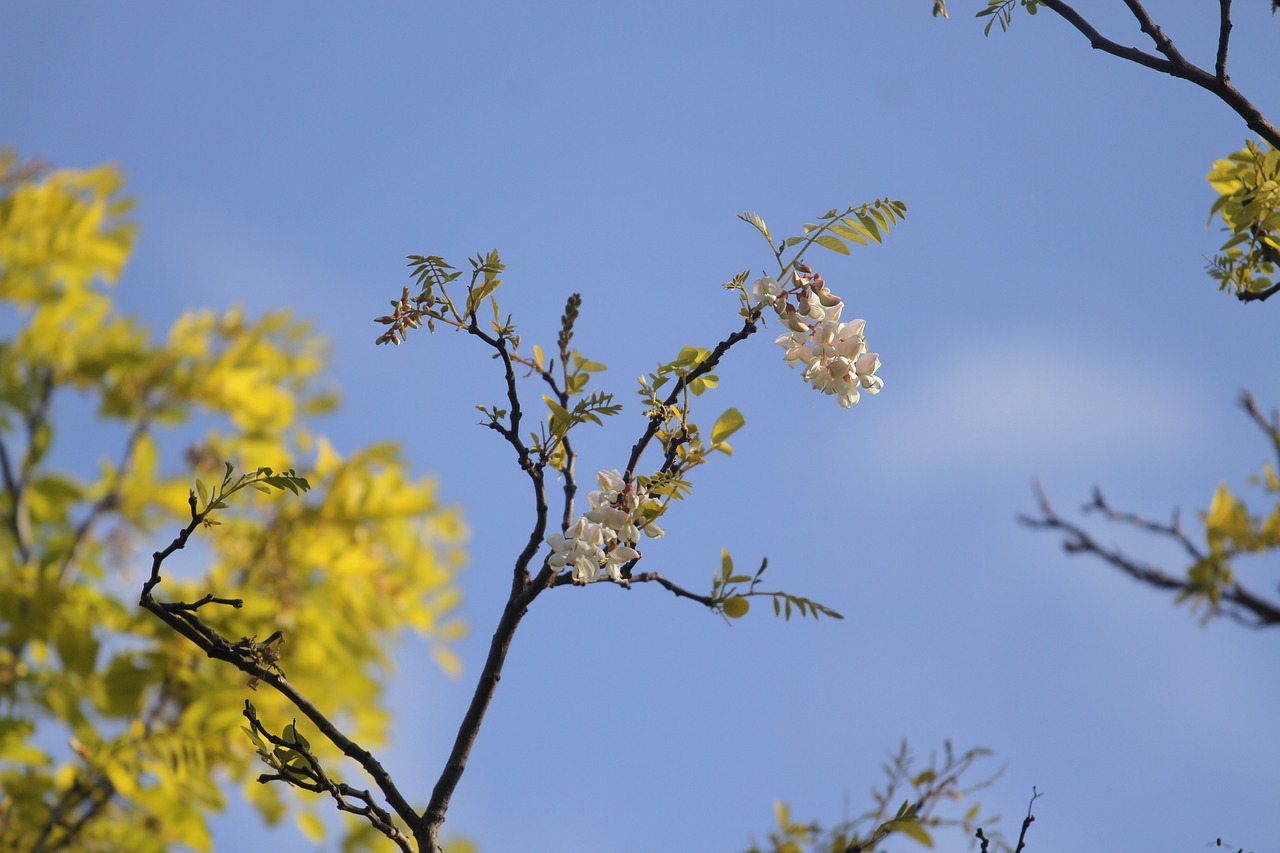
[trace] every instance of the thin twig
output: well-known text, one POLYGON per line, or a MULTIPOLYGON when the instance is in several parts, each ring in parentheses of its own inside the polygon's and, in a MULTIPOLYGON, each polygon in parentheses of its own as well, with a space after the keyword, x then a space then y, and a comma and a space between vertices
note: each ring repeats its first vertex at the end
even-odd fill
POLYGON ((1027 815, 1022 823, 1021 829, 1016 847, 1014 853, 1020 853, 1026 847, 1025 838, 1030 826, 1035 820, 1032 810, 1035 801, 1042 796, 1033 785, 1033 793, 1028 805, 1027 815))
POLYGON ((1270 420, 1263 414, 1251 392, 1244 390, 1241 394, 1240 403, 1253 420, 1266 435, 1272 444, 1277 456, 1277 465, 1280 466, 1280 410, 1273 410, 1270 420))
POLYGON ((1204 554, 1182 529, 1180 522, 1180 513, 1174 509, 1170 524, 1162 524, 1132 513, 1114 510, 1106 501, 1100 488, 1095 485, 1092 495, 1092 500, 1082 508, 1084 512, 1096 511, 1101 513, 1110 521, 1131 525, 1147 532, 1167 536, 1177 541, 1194 561, 1199 561, 1205 558, 1204 554))
POLYGON ((1220 18, 1218 48, 1216 57, 1215 70, 1217 78, 1225 84, 1229 79, 1226 69, 1228 46, 1232 25, 1230 14, 1231 0, 1220 0, 1220 18))

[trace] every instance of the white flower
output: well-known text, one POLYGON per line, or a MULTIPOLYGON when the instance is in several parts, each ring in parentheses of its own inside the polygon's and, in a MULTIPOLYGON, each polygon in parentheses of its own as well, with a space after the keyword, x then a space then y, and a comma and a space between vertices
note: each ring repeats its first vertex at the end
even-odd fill
POLYGON ((784 349, 784 358, 790 368, 803 365, 802 378, 820 392, 836 396, 840 405, 847 408, 858 402, 861 389, 873 394, 883 389, 883 380, 875 374, 880 365, 877 353, 869 353, 865 333, 866 320, 860 319, 845 323, 839 322, 844 306, 840 299, 827 289, 820 276, 804 267, 793 271, 791 278, 793 288, 774 294, 761 279, 753 291, 763 301, 761 294, 772 294, 772 300, 765 303, 773 305, 788 331, 776 338, 775 343, 784 349), (784 297, 796 296, 797 307, 785 302, 784 297))
POLYGON ((557 569, 571 565, 573 572, 573 581, 580 583, 587 583, 594 579, 605 556, 603 548, 604 536, 601 526, 581 517, 562 534, 553 534, 545 538, 553 552, 547 563, 557 569))
POLYGON ((621 568, 624 564, 631 561, 640 559, 641 555, 637 550, 625 545, 616 545, 607 553, 604 567, 609 577, 616 582, 622 582, 621 568))
POLYGON ((663 535, 662 529, 653 523, 660 511, 660 503, 655 499, 649 498, 647 489, 636 484, 627 484, 619 470, 612 469, 597 473, 597 482, 602 488, 588 493, 587 498, 591 508, 562 534, 553 534, 545 538, 553 551, 547 562, 556 570, 571 566, 574 583, 586 583, 596 580, 602 567, 615 582, 622 582, 621 566, 642 556, 634 547, 640 538, 642 528, 649 537, 658 538, 663 535))
POLYGON ((782 292, 782 286, 771 277, 766 275, 753 283, 751 292, 753 297, 758 303, 773 306, 777 304, 782 292))
POLYGON ((626 482, 621 473, 616 469, 609 469, 598 472, 597 477, 597 481, 601 489, 614 492, 620 492, 624 490, 626 486, 626 482))
POLYGON ((883 387, 883 380, 879 377, 874 375, 881 365, 877 353, 865 353, 857 358, 855 365, 861 386, 871 394, 877 394, 883 387))

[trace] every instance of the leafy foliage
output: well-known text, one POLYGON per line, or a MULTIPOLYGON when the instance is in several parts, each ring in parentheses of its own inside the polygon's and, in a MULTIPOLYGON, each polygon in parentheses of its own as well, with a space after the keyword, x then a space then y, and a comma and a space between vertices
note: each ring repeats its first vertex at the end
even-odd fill
MULTIPOLYGON (((874 806, 858 816, 826 829, 819 822, 798 823, 792 817, 787 803, 775 802, 775 815, 779 830, 769 833, 767 845, 753 845, 746 853, 872 853, 892 834, 901 835, 928 849, 934 848, 934 835, 941 829, 960 829, 963 835, 973 837, 980 824, 998 823, 999 817, 982 817, 980 804, 972 801, 960 815, 948 814, 950 804, 957 804, 994 782, 1001 770, 973 781, 971 772, 977 762, 990 755, 990 751, 979 748, 956 755, 950 742, 945 742, 941 754, 933 753, 927 767, 917 770, 915 761, 905 740, 882 767, 886 782, 871 791, 874 806)), ((994 831, 985 836, 994 850, 1010 850, 1009 845, 994 831)))
POLYGON ((1239 296, 1264 292, 1275 286, 1276 267, 1280 262, 1280 152, 1268 145, 1250 140, 1243 149, 1215 162, 1206 179, 1220 195, 1211 208, 1210 217, 1220 216, 1231 235, 1222 246, 1219 254, 1209 261, 1208 272, 1220 285, 1220 290, 1230 290, 1239 296))
MULTIPOLYGON (((166 587, 195 602, 216 588, 244 595, 238 608, 218 608, 217 624, 260 660, 281 668, 374 744, 386 736, 388 720, 379 689, 396 639, 408 626, 429 640, 446 669, 458 669, 448 644, 463 628, 454 616, 463 527, 457 512, 440 507, 431 481, 412 479, 395 446, 371 446, 344 458, 303 420, 336 406, 336 396, 317 387, 324 365, 324 341, 284 311, 249 320, 238 310, 184 313, 160 341, 135 319, 118 313, 105 286, 120 276, 135 235, 121 176, 111 167, 47 173, 6 152, 0 160, 0 300, 20 321, 0 349, 0 850, 211 850, 205 817, 225 805, 219 780, 235 779, 271 823, 283 819, 290 804, 275 789, 250 782, 255 750, 239 730, 237 710, 251 695, 266 719, 291 713, 278 695, 257 694, 242 675, 213 663, 135 604, 138 573, 157 529, 182 518, 189 499, 201 513, 219 512, 198 559, 169 569, 166 587), (58 401, 73 394, 95 406, 102 432, 77 431, 69 444, 57 420, 58 401), (118 442, 94 472, 78 459, 118 442), (283 504, 259 492, 287 489, 300 497, 283 504), (232 477, 231 463, 251 472, 232 477), (190 468, 201 477, 191 489, 190 468)), ((336 759, 333 748, 321 742, 315 752, 336 759)), ((316 818, 303 812, 300 822, 314 832, 316 818)))
POLYGON ((814 223, 805 223, 802 234, 785 238, 780 245, 775 243, 763 219, 756 214, 748 212, 740 213, 739 218, 758 228, 780 262, 785 249, 800 246, 790 263, 796 264, 810 246, 816 244, 843 255, 849 255, 851 251, 848 244, 867 245, 871 242, 881 243, 888 230, 906 217, 906 204, 900 201, 884 198, 857 205, 852 205, 842 211, 832 208, 825 213, 814 223))
POLYGON ((748 612, 751 597, 771 598, 775 616, 782 615, 789 621, 794 609, 802 617, 811 615, 816 621, 823 615, 838 619, 844 618, 841 614, 826 606, 806 598, 780 591, 768 591, 756 589, 769 562, 764 558, 753 576, 735 574, 732 559, 727 550, 722 549, 721 568, 713 577, 712 599, 714 603, 713 608, 729 619, 739 618, 748 612), (741 584, 748 584, 744 590, 741 584))
POLYGON ((1274 414, 1268 421, 1251 403, 1251 398, 1246 397, 1246 404, 1269 440, 1277 461, 1264 463, 1260 472, 1249 477, 1251 483, 1261 489, 1267 503, 1275 502, 1260 515, 1252 512, 1245 500, 1229 489, 1225 481, 1215 490, 1207 510, 1201 513, 1207 549, 1187 570, 1187 586, 1177 597, 1178 601, 1189 601, 1193 609, 1202 604, 1206 605, 1205 619, 1222 612, 1225 597, 1234 612, 1238 612, 1241 587, 1234 564, 1242 557, 1273 554, 1280 550, 1280 475, 1276 472, 1280 461, 1280 414, 1274 414))
MULTIPOLYGON (((987 6, 975 14, 979 18, 985 17, 989 18, 984 28, 984 35, 989 35, 994 24, 999 23, 1002 32, 1007 31, 1012 19, 1013 9, 1019 5, 1026 9, 1028 14, 1035 15, 1040 5, 1039 0, 988 0, 987 6)), ((938 13, 938 7, 935 3, 934 13, 936 17, 938 13)), ((945 7, 942 13, 946 18, 945 7)))

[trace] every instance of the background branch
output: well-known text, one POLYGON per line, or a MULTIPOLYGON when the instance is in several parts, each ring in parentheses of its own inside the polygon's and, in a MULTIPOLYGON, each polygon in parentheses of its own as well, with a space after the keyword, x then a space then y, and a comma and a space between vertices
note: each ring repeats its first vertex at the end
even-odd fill
MULTIPOLYGON (((1039 482, 1035 481, 1033 485, 1040 511, 1040 517, 1019 515, 1018 520, 1030 528, 1060 531, 1063 535, 1063 549, 1069 554, 1092 554, 1137 580, 1150 586, 1190 596, 1200 593, 1202 589, 1187 578, 1177 577, 1160 568, 1135 560, 1118 549, 1103 546, 1084 529, 1058 515, 1049 502, 1039 482)), ((1260 628, 1280 625, 1280 606, 1263 599, 1237 582, 1223 586, 1219 603, 1225 614, 1243 625, 1260 628)), ((1095 500, 1084 509, 1101 509, 1112 520, 1130 524, 1144 530, 1173 539, 1194 555, 1201 552, 1181 534, 1176 521, 1168 526, 1127 513, 1116 513, 1107 506, 1095 488, 1095 500)))

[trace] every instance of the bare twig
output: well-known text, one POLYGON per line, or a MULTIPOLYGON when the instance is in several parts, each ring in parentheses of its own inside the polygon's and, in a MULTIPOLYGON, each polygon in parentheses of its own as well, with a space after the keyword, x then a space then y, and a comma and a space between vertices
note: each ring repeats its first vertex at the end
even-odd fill
POLYGON ((1021 829, 1014 853, 1020 853, 1026 847, 1025 838, 1030 826, 1035 820, 1032 810, 1035 802, 1041 795, 1033 785, 1033 793, 1028 805, 1028 809, 1027 814, 1022 823, 1021 829))
POLYGON ((1280 465, 1280 410, 1273 410, 1269 420, 1262 412, 1251 392, 1245 390, 1241 392, 1240 403, 1251 418, 1267 436, 1272 444, 1276 454, 1278 467, 1280 465))
MULTIPOLYGON (((1103 546, 1082 528, 1062 518, 1051 506, 1039 482, 1034 480, 1033 485, 1040 511, 1040 517, 1018 515, 1020 522, 1031 528, 1061 531, 1064 535, 1063 548, 1069 554, 1085 553, 1094 555, 1133 578, 1155 588, 1193 595, 1199 590, 1187 579, 1176 577, 1161 569, 1133 559, 1118 549, 1103 546)), ((1280 605, 1271 603, 1236 582, 1222 588, 1220 603, 1224 613, 1244 626, 1260 628, 1280 625, 1280 605)), ((1131 524, 1147 531, 1172 538, 1192 554, 1201 553, 1181 533, 1176 524, 1166 525, 1143 519, 1128 513, 1117 513, 1110 509, 1095 489, 1095 502, 1089 507, 1102 509, 1113 520, 1131 524)))
POLYGON ((1229 79, 1226 69, 1228 46, 1232 25, 1230 14, 1231 0, 1220 0, 1220 15, 1219 36, 1215 67, 1216 77, 1225 84, 1229 79))
POLYGON ((1100 488, 1095 486, 1092 495, 1092 500, 1081 509, 1085 512, 1096 511, 1101 513, 1110 521, 1127 524, 1148 532, 1169 537, 1175 540, 1195 562, 1204 559, 1205 555, 1186 535, 1181 527, 1179 510, 1174 509, 1170 524, 1164 524, 1147 519, 1134 513, 1115 511, 1106 501, 1100 488))
MULTIPOLYGON (((671 581, 656 571, 632 574, 628 577, 626 583, 616 584, 628 588, 629 584, 654 582, 670 591, 678 597, 686 598, 713 609, 716 603, 714 598, 689 591, 671 581)), ((553 582, 553 586, 560 586, 573 584, 571 574, 565 573, 557 576, 553 582)))

